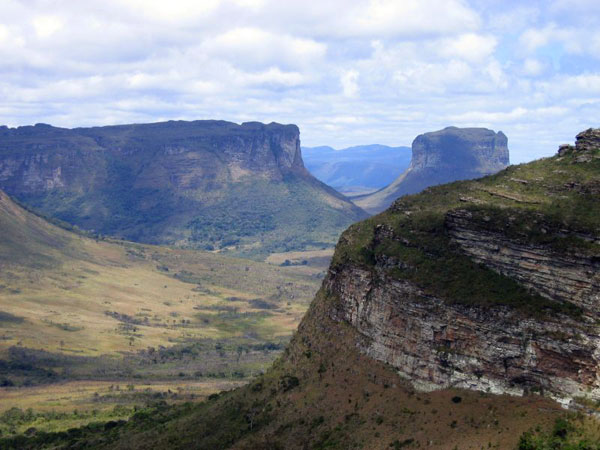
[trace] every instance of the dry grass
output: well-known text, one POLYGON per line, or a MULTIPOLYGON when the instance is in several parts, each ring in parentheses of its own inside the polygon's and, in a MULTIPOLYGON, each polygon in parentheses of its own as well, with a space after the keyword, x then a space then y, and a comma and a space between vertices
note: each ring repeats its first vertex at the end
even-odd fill
POLYGON ((195 398, 201 400, 216 392, 228 391, 245 383, 241 381, 227 380, 212 380, 177 382, 146 382, 129 384, 119 380, 113 381, 72 381, 49 385, 24 388, 0 388, 0 413, 14 407, 24 409, 31 408, 37 412, 55 411, 60 412, 70 412, 75 409, 86 411, 95 409, 100 411, 113 409, 116 404, 129 404, 134 402, 128 401, 127 395, 134 393, 176 393, 183 399, 195 398), (98 400, 108 396, 115 398, 107 401, 98 400))
POLYGON ((208 314, 217 314, 213 308, 224 306, 236 308, 240 313, 262 312, 248 302, 257 298, 268 299, 277 307, 269 311, 269 321, 254 331, 266 339, 291 335, 316 290, 319 280, 292 268, 280 268, 254 262, 231 259, 212 254, 148 246, 91 241, 81 239, 81 252, 95 257, 91 261, 61 256, 60 264, 51 268, 28 269, 21 266, 9 265, 0 278, 0 310, 25 320, 21 322, 3 323, 0 333, 0 352, 13 345, 85 355, 116 354, 125 351, 133 351, 152 346, 164 345, 181 338, 223 338, 239 336, 241 331, 227 333, 204 324, 197 317, 199 309, 208 314), (122 322, 106 312, 131 316, 135 321, 136 333, 123 333, 122 322))

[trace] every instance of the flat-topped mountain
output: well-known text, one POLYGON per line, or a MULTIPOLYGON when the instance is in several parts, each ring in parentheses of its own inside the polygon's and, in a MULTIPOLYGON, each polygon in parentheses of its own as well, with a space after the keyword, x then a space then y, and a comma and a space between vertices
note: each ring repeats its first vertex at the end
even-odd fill
POLYGON ((419 192, 427 187, 453 181, 476 178, 494 173, 506 167, 509 163, 509 153, 507 145, 507 138, 501 131, 497 133, 491 130, 483 128, 466 128, 449 127, 445 129, 420 135, 412 142, 412 158, 409 167, 388 186, 372 194, 355 198, 354 203, 373 214, 383 211, 396 199, 400 196, 419 192))
POLYGON ((384 449, 395 448, 497 448, 506 449, 583 448, 597 450, 600 436, 596 420, 582 415, 571 424, 560 405, 597 414, 600 397, 600 129, 578 134, 576 146, 561 146, 558 156, 508 168, 492 176, 433 187, 420 194, 400 198, 385 212, 353 225, 341 235, 325 281, 282 357, 264 374, 247 386, 211 399, 201 405, 169 408, 157 406, 136 416, 126 424, 111 426, 108 434, 101 426, 83 428, 66 436, 58 434, 14 442, 10 448, 33 448, 45 441, 48 448, 68 448, 76 443, 82 447, 114 449, 171 448, 259 449, 352 448, 384 449))
POLYGON ((0 188, 31 207, 84 229, 146 243, 169 244, 184 247, 218 249, 228 248, 240 254, 257 254, 331 245, 344 227, 363 217, 364 213, 340 194, 312 177, 304 167, 300 148, 299 131, 295 125, 265 124, 251 122, 240 125, 222 121, 171 121, 162 123, 67 129, 41 124, 13 129, 0 127, 0 188))

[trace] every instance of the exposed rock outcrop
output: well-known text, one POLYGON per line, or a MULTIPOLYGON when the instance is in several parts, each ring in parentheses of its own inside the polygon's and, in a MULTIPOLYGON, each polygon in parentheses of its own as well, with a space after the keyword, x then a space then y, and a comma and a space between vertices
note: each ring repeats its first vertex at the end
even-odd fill
POLYGON ((367 215, 343 196, 312 177, 303 166, 298 126, 250 122, 240 125, 222 121, 171 121, 162 123, 69 129, 58 128, 42 124, 11 129, 0 128, 0 187, 10 195, 50 216, 56 217, 85 229, 136 241, 210 249, 223 248, 265 253, 303 247, 307 242, 320 245, 332 245, 343 227, 367 215))
MULTIPOLYGON (((475 221, 472 212, 460 209, 451 211, 446 216, 446 224, 449 234, 465 253, 477 262, 485 265, 500 273, 516 280, 546 297, 560 302, 570 302, 583 309, 586 314, 596 319, 600 319, 600 258, 575 249, 569 252, 558 252, 549 246, 508 238, 501 229, 489 230, 481 226, 481 219, 475 221)), ((584 235, 586 241, 600 244, 600 236, 584 235)), ((569 233, 569 230, 562 230, 563 235, 573 234, 580 237, 582 233, 569 233)), ((541 229, 545 229, 543 224, 537 224, 541 229)))
POLYGON ((427 187, 453 181, 476 178, 494 173, 506 167, 509 163, 509 151, 507 145, 507 137, 501 131, 497 132, 483 128, 466 128, 448 127, 439 131, 427 133, 417 136, 412 144, 412 156, 410 167, 388 186, 372 194, 354 199, 354 203, 369 212, 374 214, 382 211, 391 205, 394 200, 401 196, 419 192, 427 187))
MULTIPOLYGON (((454 387, 517 395, 542 391, 567 406, 584 398, 600 401, 600 216, 600 199, 595 188, 599 180, 600 130, 589 130, 578 135, 576 146, 562 147, 557 157, 507 169, 494 177, 431 188, 419 195, 397 200, 388 211, 352 228, 341 237, 324 288, 332 301, 328 316, 340 323, 348 323, 360 333, 354 344, 366 355, 391 365, 417 388, 427 390, 454 387)), ((425 151, 413 161, 421 167, 434 164, 425 151)), ((504 156, 499 156, 494 164, 505 164, 504 156)))
POLYGON ((520 395, 532 391, 544 391, 567 405, 574 397, 587 396, 600 399, 600 337, 595 322, 587 323, 561 316, 541 321, 526 317, 507 307, 482 308, 477 306, 453 305, 426 293, 413 283, 395 280, 379 273, 349 267, 329 276, 325 288, 339 299, 331 314, 332 319, 349 323, 363 336, 356 344, 362 352, 371 357, 394 367, 416 387, 425 391, 454 387, 476 390, 498 394, 506 393, 520 395))

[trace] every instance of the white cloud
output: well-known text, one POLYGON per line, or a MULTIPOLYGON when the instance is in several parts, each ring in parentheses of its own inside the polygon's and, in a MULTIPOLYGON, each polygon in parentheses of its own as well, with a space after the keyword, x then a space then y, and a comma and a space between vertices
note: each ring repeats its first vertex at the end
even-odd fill
POLYGON ((349 32, 361 35, 374 35, 443 34, 477 29, 480 23, 479 18, 473 10, 465 6, 462 1, 450 0, 371 0, 366 7, 362 6, 367 2, 355 2, 361 6, 349 9, 349 13, 345 19, 349 32))
POLYGON ((523 74, 530 76, 538 76, 544 71, 545 67, 543 63, 536 59, 532 58, 527 58, 523 63, 523 74))
POLYGON ((555 1, 549 6, 541 0, 523 6, 517 2, 458 0, 336 0, 324 1, 290 0, 117 0, 55 1, 2 0, 0 35, 0 122, 14 124, 45 122, 63 126, 76 126, 178 119, 216 118, 235 121, 258 120, 299 124, 304 144, 328 144, 339 147, 360 143, 410 144, 415 135, 452 124, 485 126, 506 131, 516 161, 543 154, 546 143, 572 138, 583 127, 591 127, 600 115, 600 31, 596 26, 600 15, 594 1, 575 0, 571 11, 566 0, 555 1))
POLYGON ((32 22, 36 33, 37 37, 42 39, 47 38, 51 36, 62 28, 63 28, 63 21, 59 17, 53 16, 39 16, 34 18, 32 22))
POLYGON ((202 51, 216 58, 225 58, 240 66, 252 68, 273 65, 279 63, 289 67, 298 67, 314 63, 325 56, 327 46, 312 40, 283 35, 279 35, 256 28, 245 27, 232 29, 222 34, 206 39, 202 45, 202 51))
POLYGON ((443 56, 450 57, 457 57, 474 62, 479 62, 488 57, 492 54, 497 44, 496 37, 489 35, 481 35, 473 33, 466 33, 453 38, 444 39, 440 44, 440 52, 443 56))
POLYGON ((348 70, 341 75, 340 80, 342 87, 343 95, 347 97, 353 97, 357 96, 359 90, 358 83, 359 76, 359 72, 355 70, 348 70))

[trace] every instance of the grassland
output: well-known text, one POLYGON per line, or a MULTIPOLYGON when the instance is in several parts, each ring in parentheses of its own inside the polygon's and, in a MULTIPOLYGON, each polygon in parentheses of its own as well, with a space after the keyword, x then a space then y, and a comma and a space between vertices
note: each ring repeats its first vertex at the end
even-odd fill
MULTIPOLYGON (((352 343, 355 338, 352 327, 332 322, 327 315, 327 304, 335 299, 324 298, 321 293, 288 350, 266 374, 258 377, 243 388, 211 397, 207 402, 169 406, 153 405, 139 411, 126 423, 118 423, 110 428, 94 424, 66 433, 50 434, 38 433, 29 439, 2 441, 7 448, 66 448, 75 444, 87 448, 134 449, 138 448, 181 449, 187 448, 234 449, 394 449, 398 448, 467 449, 516 449, 522 436, 529 432, 540 438, 551 434, 557 420, 565 420, 579 427, 578 417, 568 414, 552 401, 537 395, 520 398, 457 390, 423 393, 416 392, 390 368, 359 353, 352 343)), ((587 436, 599 436, 591 421, 580 431, 587 436)), ((569 439, 576 437, 576 432, 570 433, 569 439)))
POLYGON ((35 413, 47 411, 48 403, 38 398, 40 390, 49 398, 57 396, 63 399, 55 404, 56 411, 79 409, 80 417, 62 422, 64 427, 82 423, 83 412, 93 409, 105 412, 117 405, 145 404, 152 396, 126 395, 123 389, 98 405, 98 399, 85 400, 79 395, 60 397, 59 392, 75 380, 80 392, 92 389, 100 395, 104 385, 143 385, 159 383, 174 391, 182 387, 188 390, 201 383, 203 395, 211 390, 236 385, 265 370, 287 343, 320 284, 322 268, 303 266, 285 267, 226 257, 214 253, 182 250, 111 240, 98 240, 62 229, 25 210, 0 192, 0 367, 0 414, 13 407, 33 409, 35 413))

